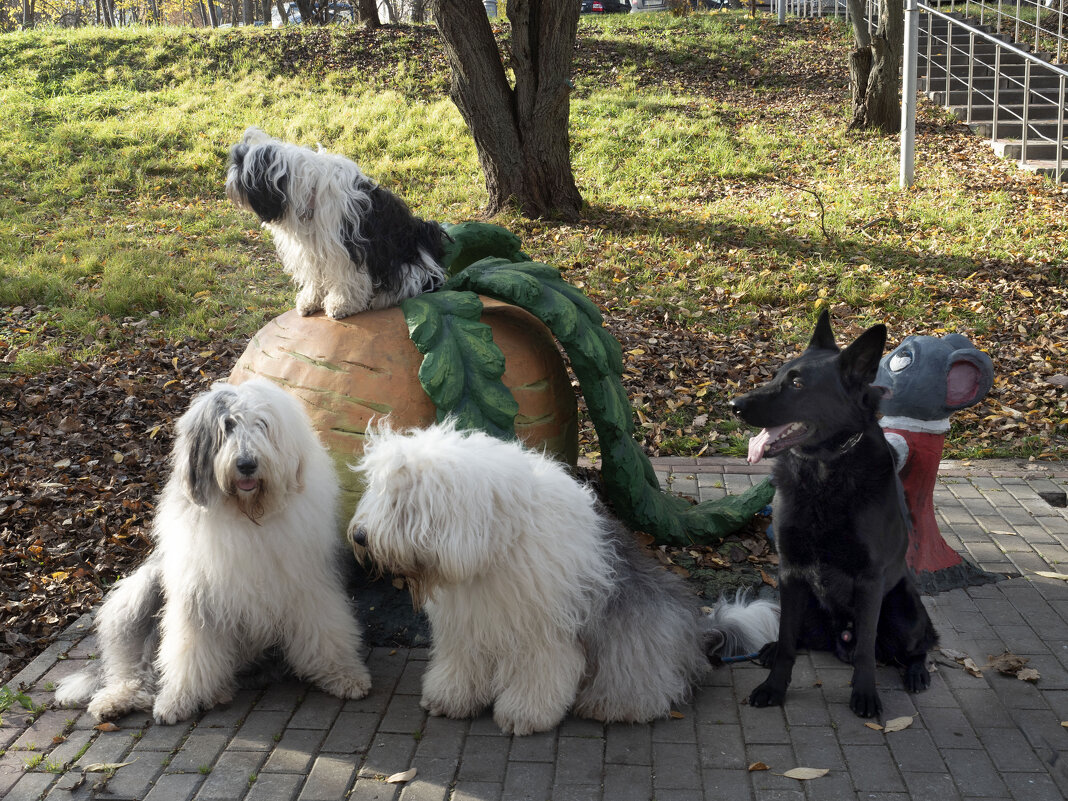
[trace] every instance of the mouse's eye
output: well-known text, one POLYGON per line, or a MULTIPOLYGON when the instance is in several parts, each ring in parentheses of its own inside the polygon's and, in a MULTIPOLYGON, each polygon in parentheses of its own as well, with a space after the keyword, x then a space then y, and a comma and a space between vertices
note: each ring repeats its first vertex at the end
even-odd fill
POLYGON ((890 358, 887 365, 891 372, 899 372, 910 366, 913 360, 913 355, 909 352, 906 351, 898 353, 894 353, 890 358))

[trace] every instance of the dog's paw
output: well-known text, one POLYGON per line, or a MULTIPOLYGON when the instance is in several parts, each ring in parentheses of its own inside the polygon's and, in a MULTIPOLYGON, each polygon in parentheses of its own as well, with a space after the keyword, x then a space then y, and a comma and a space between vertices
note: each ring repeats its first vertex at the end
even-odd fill
POLYGON ((772 685, 768 682, 764 682, 753 690, 749 698, 749 705, 753 707, 782 706, 785 698, 785 688, 780 688, 772 685))
POLYGON ((882 712, 882 706, 881 701, 876 691, 863 691, 854 688, 851 694, 850 703, 850 708, 858 717, 865 718, 880 717, 882 712))
POLYGON ((356 699, 365 697, 371 691, 371 676, 365 668, 362 672, 358 672, 326 678, 318 683, 322 690, 339 698, 356 699))
POLYGON ((327 297, 322 307, 324 311, 331 319, 340 320, 355 314, 361 310, 350 303, 331 297, 327 297))
POLYGON ((297 293, 295 305, 296 309, 301 316, 309 316, 319 311, 323 308, 321 299, 311 286, 306 288, 297 293))
POLYGON ((128 697, 118 697, 108 694, 100 693, 87 705, 87 711, 96 721, 106 721, 118 718, 135 709, 128 697))
POLYGON ((182 702, 177 699, 158 697, 154 705, 152 711, 154 721, 158 724, 165 725, 171 725, 191 717, 200 707, 196 704, 182 702))
POLYGON ((424 695, 420 702, 421 707, 434 717, 445 717, 455 719, 466 719, 478 716, 485 707, 478 704, 459 703, 437 699, 429 699, 424 695))
POLYGON ((549 730, 555 727, 555 725, 543 726, 539 727, 532 721, 513 718, 496 712, 494 715, 494 721, 504 735, 524 736, 532 734, 536 732, 549 730))
POLYGON ((906 691, 912 693, 917 693, 927 689, 930 685, 930 674, 926 664, 926 660, 910 664, 905 670, 903 679, 906 691))

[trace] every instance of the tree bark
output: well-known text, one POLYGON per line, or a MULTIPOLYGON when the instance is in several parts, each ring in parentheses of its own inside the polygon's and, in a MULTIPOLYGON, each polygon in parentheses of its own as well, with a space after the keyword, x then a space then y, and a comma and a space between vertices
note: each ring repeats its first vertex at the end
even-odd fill
POLYGON ((358 0, 357 9, 359 20, 367 29, 376 29, 380 27, 380 23, 377 0, 358 0))
POLYGON ((853 27, 855 47, 850 56, 850 78, 852 101, 852 117, 849 130, 870 129, 891 133, 900 130, 900 73, 903 53, 904 11, 902 0, 884 0, 878 25, 873 35, 869 35, 860 0, 847 0, 853 27))
POLYGON ((431 0, 431 10, 449 60, 452 76, 451 96, 473 136, 489 194, 487 216, 511 207, 532 218, 578 219, 582 201, 571 171, 568 129, 571 61, 578 24, 579 4, 571 0, 508 0, 507 15, 512 27, 510 54, 515 86, 509 84, 502 59, 483 5, 479 0, 431 0))

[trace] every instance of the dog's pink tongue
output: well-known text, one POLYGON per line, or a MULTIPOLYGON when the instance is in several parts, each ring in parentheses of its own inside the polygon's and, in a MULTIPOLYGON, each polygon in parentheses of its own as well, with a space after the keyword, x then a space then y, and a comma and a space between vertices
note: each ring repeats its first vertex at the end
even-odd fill
POLYGON ((243 491, 251 491, 256 489, 258 485, 258 480, 254 478, 244 478, 237 481, 237 488, 243 491))
POLYGON ((750 438, 748 446, 748 455, 747 460, 749 464, 755 464, 763 459, 768 445, 780 436, 783 431, 787 428, 787 425, 775 427, 771 429, 764 429, 757 435, 750 438))

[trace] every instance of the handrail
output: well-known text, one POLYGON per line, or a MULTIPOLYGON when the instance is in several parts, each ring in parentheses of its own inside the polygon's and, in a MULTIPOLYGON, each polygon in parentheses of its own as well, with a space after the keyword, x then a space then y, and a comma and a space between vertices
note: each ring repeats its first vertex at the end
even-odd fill
MULTIPOLYGON (((995 35, 974 28, 975 35, 984 38, 996 46, 1025 58, 1026 60, 1041 64, 1045 68, 1051 70, 1060 75, 1068 76, 1068 69, 1042 59, 1029 52, 1018 47, 1013 43, 999 38, 995 35)), ((939 11, 924 3, 919 1, 918 8, 929 13, 934 17, 943 18, 950 24, 963 25, 961 20, 939 11)))

